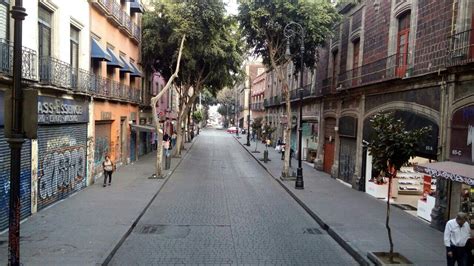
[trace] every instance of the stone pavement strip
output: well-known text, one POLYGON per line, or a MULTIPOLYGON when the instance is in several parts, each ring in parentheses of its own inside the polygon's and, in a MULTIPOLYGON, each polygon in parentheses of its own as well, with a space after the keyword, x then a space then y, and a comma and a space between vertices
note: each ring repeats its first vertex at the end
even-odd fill
MULTIPOLYGON (((241 139, 236 139, 260 164, 269 173, 295 198, 322 227, 362 264, 368 264, 372 263, 367 259, 367 252, 388 251, 389 247, 387 232, 385 226, 386 203, 367 194, 353 189, 332 178, 328 174, 316 170, 307 164, 303 163, 304 190, 294 190, 294 181, 280 181, 283 162, 280 154, 272 148, 268 149, 271 162, 263 163, 259 159, 263 158, 264 145, 258 143, 258 150, 262 153, 252 153, 255 149, 255 142, 251 142, 251 147, 245 146, 247 136, 243 135, 241 139)), ((401 253, 417 265, 446 265, 445 250, 443 243, 443 233, 429 226, 429 224, 397 208, 391 208, 391 216, 390 221, 394 243, 394 250, 401 253)), ((292 171, 296 172, 297 160, 292 159, 292 171)))
MULTIPOLYGON (((108 187, 102 187, 102 179, 97 180, 97 182, 72 196, 65 199, 31 216, 21 224, 21 261, 23 265, 99 265, 103 263, 135 223, 137 219, 155 196, 185 155, 178 159, 172 159, 171 169, 166 172, 166 179, 148 179, 154 171, 155 152, 141 157, 138 161, 118 169, 113 176, 112 185, 108 187)), ((4 232, 0 237, 0 265, 8 265, 8 233, 4 232)), ((186 143, 185 146, 188 152, 193 143, 186 143)))
POLYGON ((357 265, 356 261, 327 234, 291 197, 279 184, 247 154, 233 138, 223 131, 205 130, 195 143, 193 148, 173 174, 110 262, 110 265, 272 265, 357 265))

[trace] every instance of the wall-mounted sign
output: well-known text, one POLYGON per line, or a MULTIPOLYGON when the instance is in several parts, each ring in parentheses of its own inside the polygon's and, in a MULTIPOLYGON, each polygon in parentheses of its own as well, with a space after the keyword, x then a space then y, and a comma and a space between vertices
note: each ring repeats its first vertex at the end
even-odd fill
POLYGON ((111 112, 103 112, 102 110, 101 115, 101 120, 112 120, 112 116, 111 112))
POLYGON ((470 105, 459 110, 454 113, 452 119, 451 131, 450 154, 450 160, 455 161, 461 163, 470 164, 474 165, 474 105, 470 105))
POLYGON ((67 99, 44 96, 38 96, 38 124, 58 124, 81 123, 88 123, 88 103, 67 99))

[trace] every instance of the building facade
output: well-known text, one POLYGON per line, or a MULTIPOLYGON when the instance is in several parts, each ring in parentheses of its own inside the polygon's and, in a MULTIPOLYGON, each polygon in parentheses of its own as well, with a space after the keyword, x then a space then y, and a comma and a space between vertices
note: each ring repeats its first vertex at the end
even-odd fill
MULTIPOLYGON (((352 3, 340 5, 339 11, 343 18, 340 23, 334 26, 334 37, 327 40, 326 45, 319 50, 319 61, 309 87, 303 88, 304 98, 304 115, 314 115, 314 122, 311 132, 316 143, 313 156, 315 167, 348 184, 356 189, 362 190, 376 197, 386 197, 387 184, 377 184, 373 178, 377 173, 372 172, 370 152, 365 145, 371 140, 370 118, 379 112, 392 111, 396 117, 404 121, 408 130, 428 126, 432 129, 430 135, 421 141, 415 158, 400 170, 392 195, 397 203, 410 205, 418 209, 418 216, 432 222, 433 226, 440 228, 460 210, 473 214, 467 203, 474 200, 474 191, 471 187, 474 183, 474 161, 472 157, 472 111, 474 100, 473 76, 471 71, 474 42, 471 34, 473 22, 473 1, 367 0, 357 4, 352 3)), ((270 122, 282 123, 279 117, 285 120, 280 87, 274 74, 270 74, 270 87, 265 95, 267 116, 270 122)))
MULTIPOLYGON (((24 87, 38 91, 37 123, 38 127, 37 139, 27 140, 23 146, 22 155, 21 188, 21 217, 25 218, 91 185, 102 171, 100 162, 105 154, 110 154, 119 164, 126 163, 133 159, 134 149, 133 136, 128 127, 137 121, 141 87, 140 54, 140 14, 143 10, 138 1, 97 1, 77 0, 71 1, 49 0, 22 1, 28 15, 23 22, 22 74, 24 87)), ((8 221, 9 180, 9 150, 4 135, 4 114, 3 109, 12 86, 13 38, 13 20, 8 17, 14 1, 0 1, 0 106, 2 110, 0 114, 0 230, 6 229, 8 221)))

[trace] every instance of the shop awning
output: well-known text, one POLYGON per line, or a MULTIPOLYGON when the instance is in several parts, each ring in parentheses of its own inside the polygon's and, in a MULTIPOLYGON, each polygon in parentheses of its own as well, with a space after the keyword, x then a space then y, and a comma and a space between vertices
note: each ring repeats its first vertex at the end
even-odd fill
POLYGON ((139 0, 129 0, 130 4, 130 13, 136 13, 134 12, 140 13, 144 13, 144 9, 139 0))
POLYGON ((92 39, 91 44, 91 59, 102 60, 104 60, 110 62, 112 59, 110 55, 105 51, 95 39, 92 39))
POLYGON ((443 162, 439 162, 420 165, 415 166, 415 171, 421 172, 432 176, 436 178, 438 177, 447 179, 458 182, 464 183, 469 185, 474 186, 474 165, 463 164, 450 161, 445 161, 443 162))
POLYGON ((133 68, 133 72, 130 73, 130 77, 141 77, 142 75, 141 71, 132 63, 130 63, 131 67, 133 68))
POLYGON ((110 62, 107 62, 107 66, 109 66, 117 68, 123 68, 124 66, 124 65, 115 53, 109 48, 107 48, 107 53, 110 54, 111 58, 110 62))
POLYGON ((143 125, 131 124, 131 129, 137 132, 156 132, 155 128, 153 126, 149 125, 143 125))
POLYGON ((124 57, 120 56, 120 61, 123 63, 124 67, 120 69, 120 72, 125 73, 132 73, 134 70, 124 57))

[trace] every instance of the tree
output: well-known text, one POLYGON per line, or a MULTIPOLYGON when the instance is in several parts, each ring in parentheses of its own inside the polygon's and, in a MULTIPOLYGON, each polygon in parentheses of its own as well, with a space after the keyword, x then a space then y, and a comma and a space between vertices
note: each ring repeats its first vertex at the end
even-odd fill
MULTIPOLYGON (((318 59, 317 52, 317 48, 323 45, 327 37, 331 35, 332 27, 339 17, 336 11, 329 1, 321 0, 302 0, 296 1, 280 0, 266 1, 240 0, 238 20, 239 19, 241 29, 248 45, 252 48, 254 53, 262 58, 265 65, 271 70, 275 70, 279 79, 282 83, 282 91, 285 96, 287 121, 285 138, 285 142, 289 151, 290 146, 291 124, 291 103, 287 78, 283 71, 288 62, 292 61, 295 67, 295 73, 300 70, 299 58, 303 57, 304 66, 312 69, 315 65, 318 59), (291 22, 297 22, 302 26, 305 32, 304 37, 304 42, 305 50, 304 54, 300 54, 300 48, 299 37, 289 41, 290 45, 290 58, 286 54, 286 48, 287 40, 284 34, 284 28, 291 22)), ((290 153, 288 152, 285 156, 284 166, 282 176, 289 176, 289 171, 290 153)))
POLYGON ((178 137, 175 151, 179 156, 182 147, 183 133, 182 126, 185 119, 189 121, 191 108, 200 92, 206 88, 211 91, 217 91, 226 86, 233 84, 234 74, 240 72, 240 67, 242 60, 242 43, 238 33, 235 29, 236 22, 234 18, 225 16, 225 7, 222 0, 209 1, 191 0, 178 0, 172 1, 162 0, 155 1, 153 11, 145 13, 143 21, 143 57, 150 69, 158 71, 167 79, 171 76, 171 71, 174 63, 169 57, 177 48, 176 40, 186 33, 187 44, 183 51, 182 66, 179 77, 175 79, 174 84, 179 95, 179 109, 177 125, 178 137))
POLYGON ((221 114, 224 118, 224 126, 227 127, 229 123, 229 119, 231 116, 232 118, 235 113, 235 99, 236 93, 235 89, 227 87, 217 93, 217 98, 216 96, 217 103, 221 104, 220 105, 218 109, 219 114, 221 114))
POLYGON ((150 104, 152 109, 152 113, 153 121, 157 135, 158 140, 157 145, 156 170, 155 173, 157 177, 162 177, 162 166, 163 152, 162 133, 163 133, 160 128, 158 114, 157 109, 158 101, 171 86, 171 85, 174 80, 178 75, 180 66, 180 62, 182 54, 183 46, 184 48, 185 35, 183 35, 176 62, 176 68, 174 73, 172 74, 164 88, 155 96, 151 98, 150 104))
POLYGON ((405 129, 405 125, 403 121, 394 117, 394 113, 380 113, 374 116, 370 121, 374 131, 372 140, 368 145, 370 153, 373 157, 373 167, 381 176, 388 175, 389 179, 388 184, 387 207, 386 218, 386 225, 390 246, 389 257, 391 262, 393 262, 393 243, 391 233, 391 229, 389 225, 390 215, 390 207, 391 187, 392 179, 396 176, 396 172, 414 156, 421 140, 425 138, 432 129, 429 127, 424 127, 416 130, 408 131, 405 129))
MULTIPOLYGON (((255 140, 256 142, 255 148, 255 152, 257 152, 257 147, 259 140, 262 136, 262 118, 260 117, 256 118, 255 118, 251 125, 252 131, 252 135, 253 133, 256 137, 257 136, 255 140)), ((250 134, 250 132, 247 133, 250 134)))

